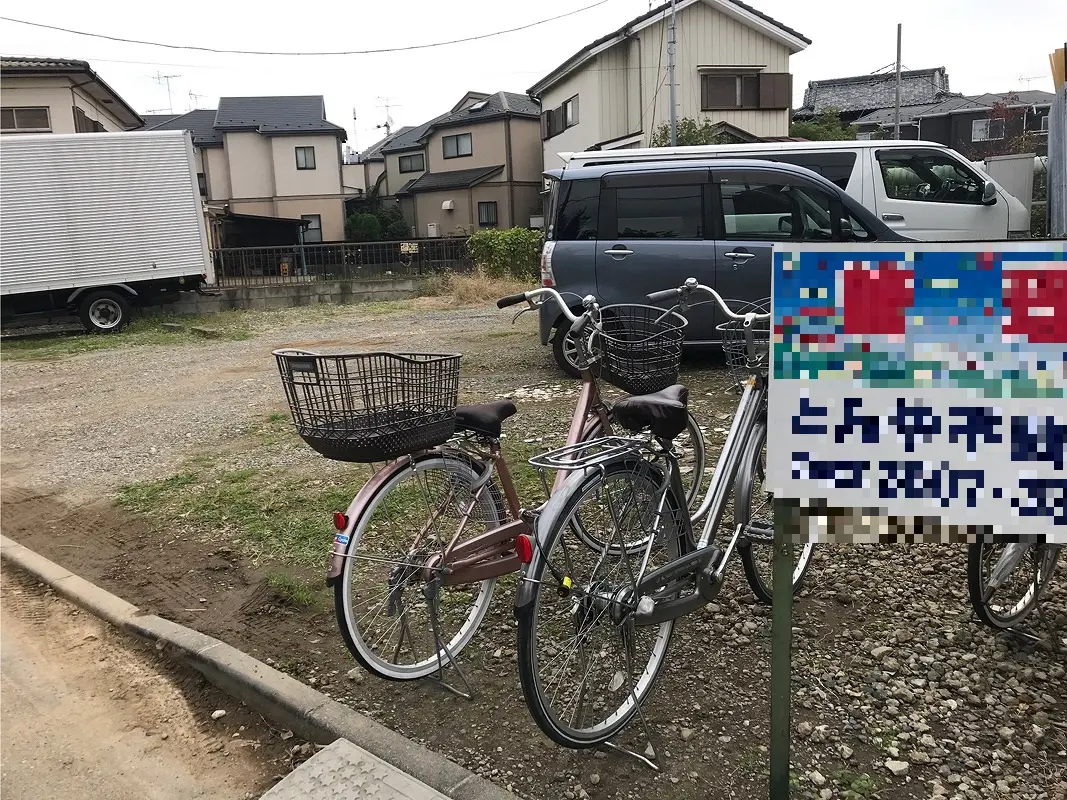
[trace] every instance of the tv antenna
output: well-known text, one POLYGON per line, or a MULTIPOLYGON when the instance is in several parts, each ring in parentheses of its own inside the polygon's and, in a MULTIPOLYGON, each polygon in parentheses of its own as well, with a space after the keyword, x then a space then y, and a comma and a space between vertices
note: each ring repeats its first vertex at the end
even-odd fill
POLYGON ((384 101, 383 104, 376 106, 379 108, 384 108, 386 113, 386 118, 384 123, 376 125, 376 128, 380 129, 385 128, 387 136, 391 135, 392 128, 394 123, 389 110, 396 105, 391 103, 390 98, 386 96, 377 98, 384 101))
POLYGON ((358 154, 358 125, 357 110, 354 106, 352 110, 353 129, 352 149, 358 154))
POLYGON ((189 108, 190 111, 195 110, 198 106, 198 101, 206 96, 197 94, 190 90, 189 89, 188 94, 190 103, 189 108))
POLYGON ((168 98, 168 113, 173 113, 173 103, 171 81, 173 79, 181 78, 181 75, 164 75, 157 70, 157 75, 151 78, 160 85, 165 85, 167 90, 168 98))
POLYGON ((1030 83, 1035 80, 1042 80, 1047 76, 1040 75, 1038 76, 1021 76, 1017 79, 1020 83, 1025 82, 1028 91, 1030 88, 1030 83))

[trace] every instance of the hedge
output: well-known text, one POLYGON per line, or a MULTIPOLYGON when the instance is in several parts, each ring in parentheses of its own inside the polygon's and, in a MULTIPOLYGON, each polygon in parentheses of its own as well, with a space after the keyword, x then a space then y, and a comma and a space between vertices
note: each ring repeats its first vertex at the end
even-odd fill
POLYGON ((541 231, 521 228, 487 229, 478 231, 471 235, 468 241, 468 249, 474 264, 484 268, 489 276, 494 278, 513 277, 523 279, 536 279, 539 274, 539 267, 543 238, 541 231))

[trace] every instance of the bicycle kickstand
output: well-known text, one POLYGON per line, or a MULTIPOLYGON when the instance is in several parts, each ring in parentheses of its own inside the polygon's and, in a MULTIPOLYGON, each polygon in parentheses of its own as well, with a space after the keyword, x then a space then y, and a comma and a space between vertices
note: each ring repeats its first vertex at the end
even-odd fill
POLYGON ((426 583, 423 588, 423 594, 428 606, 438 665, 436 675, 427 678, 443 689, 467 700, 473 700, 474 694, 471 685, 449 649, 442 640, 437 612, 437 595, 440 581, 439 577, 426 583), (460 689, 444 680, 444 661, 441 656, 443 650, 449 665, 456 671, 466 691, 460 689))

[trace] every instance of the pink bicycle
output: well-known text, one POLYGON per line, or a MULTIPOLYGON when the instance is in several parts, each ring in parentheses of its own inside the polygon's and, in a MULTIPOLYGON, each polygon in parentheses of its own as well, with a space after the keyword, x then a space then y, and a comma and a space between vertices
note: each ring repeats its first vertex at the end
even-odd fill
MULTIPOLYGON (((390 680, 441 679, 446 664, 455 667, 465 690, 441 683, 461 696, 471 697, 470 686, 455 660, 486 617, 497 578, 516 572, 531 555, 531 525, 540 509, 524 510, 501 446, 502 423, 518 410, 510 400, 458 406, 459 354, 354 353, 327 355, 295 350, 277 350, 276 358, 298 433, 310 446, 330 459, 365 463, 386 462, 353 498, 346 511, 333 514, 336 531, 326 582, 334 588, 337 620, 346 645, 357 661, 372 673, 390 680)), ((583 300, 583 314, 573 315, 554 289, 542 288, 500 299, 499 308, 525 303, 530 311, 538 298, 556 301, 570 320, 583 367, 581 389, 570 422, 567 443, 573 445, 612 434, 612 409, 600 394, 597 375, 632 394, 657 391, 677 382, 685 318, 648 306, 599 307, 592 296, 583 300)), ((704 469, 704 440, 692 415, 676 449, 687 465, 691 498, 697 498, 704 469)))

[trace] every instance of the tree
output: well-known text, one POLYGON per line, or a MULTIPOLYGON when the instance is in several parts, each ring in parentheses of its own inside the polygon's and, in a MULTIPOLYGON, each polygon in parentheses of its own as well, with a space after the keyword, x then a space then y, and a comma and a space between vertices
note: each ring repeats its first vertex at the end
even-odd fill
MULTIPOLYGON (((677 121, 677 145, 682 146, 717 144, 729 144, 738 143, 737 139, 720 130, 718 123, 713 123, 707 119, 699 120, 687 117, 677 121)), ((650 143, 652 147, 663 147, 670 146, 670 128, 668 123, 663 123, 655 129, 650 143)))
POLYGON ((789 135, 795 138, 801 138, 814 141, 832 141, 855 140, 858 132, 857 126, 842 122, 839 111, 832 108, 827 108, 810 119, 805 121, 795 122, 790 126, 789 135))
POLYGON ((345 232, 347 240, 360 242, 380 241, 382 232, 380 222, 377 216, 371 213, 355 213, 348 217, 345 224, 345 232))
POLYGON ((347 201, 351 213, 346 221, 346 238, 355 241, 393 241, 406 239, 411 236, 410 228, 398 203, 390 198, 384 200, 375 194, 371 194, 364 197, 347 201), (365 220, 358 223, 358 227, 351 227, 349 224, 355 217, 373 216, 377 227, 369 227, 369 222, 365 220), (372 234, 374 238, 363 238, 372 234))
POLYGON ((991 106, 988 113, 988 126, 987 135, 999 137, 973 143, 963 148, 967 157, 973 161, 982 161, 987 158, 995 156, 1035 152, 1040 153, 1045 138, 1024 129, 1027 110, 1016 93, 1005 94, 1003 99, 991 106))

